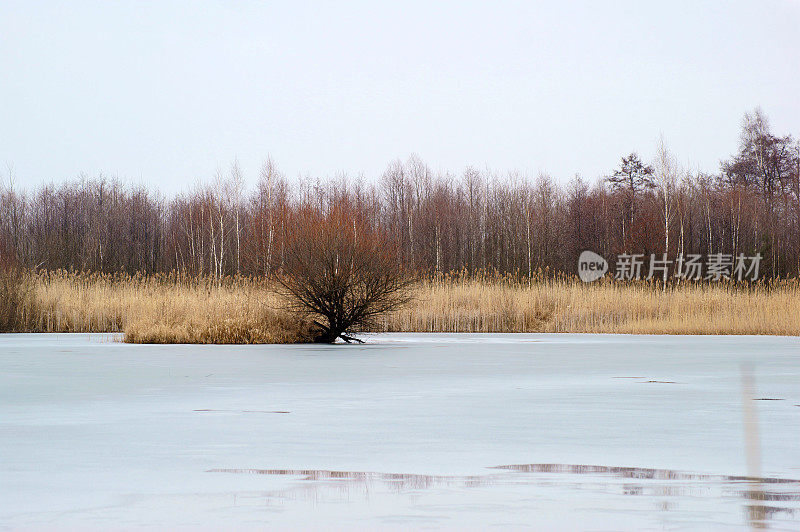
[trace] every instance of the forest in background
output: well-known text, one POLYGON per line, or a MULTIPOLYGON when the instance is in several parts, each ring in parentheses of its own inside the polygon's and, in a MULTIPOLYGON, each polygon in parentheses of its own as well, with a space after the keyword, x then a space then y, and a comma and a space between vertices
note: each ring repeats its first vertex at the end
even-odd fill
POLYGON ((687 171, 662 142, 653 161, 643 161, 634 153, 624 155, 619 166, 592 184, 577 176, 562 186, 545 173, 533 179, 517 173, 501 175, 471 167, 458 174, 434 173, 418 156, 392 162, 375 182, 344 178, 290 182, 271 159, 265 163, 254 190, 245 190, 243 174, 236 163, 206 184, 171 198, 141 186, 128 186, 114 179, 87 178, 25 190, 15 187, 11 170, 0 189, 0 254, 27 269, 142 274, 177 272, 191 276, 227 277, 234 274, 268 276, 280 265, 285 243, 292 237, 292 214, 301 209, 344 207, 385 231, 399 248, 402 262, 420 274, 459 272, 468 276, 487 271, 524 277, 575 273, 579 252, 591 249, 612 261, 619 253, 730 254, 762 255, 761 277, 797 277, 800 270, 800 143, 788 135, 773 134, 766 116, 757 108, 743 118, 740 143, 713 174, 687 171))

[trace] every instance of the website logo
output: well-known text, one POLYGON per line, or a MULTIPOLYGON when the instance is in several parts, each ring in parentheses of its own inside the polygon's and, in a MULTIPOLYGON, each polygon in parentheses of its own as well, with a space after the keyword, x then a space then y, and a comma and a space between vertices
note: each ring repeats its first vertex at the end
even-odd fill
POLYGON ((592 282, 602 277, 609 270, 608 262, 601 256, 591 251, 582 251, 578 261, 578 274, 580 279, 584 282, 592 282))

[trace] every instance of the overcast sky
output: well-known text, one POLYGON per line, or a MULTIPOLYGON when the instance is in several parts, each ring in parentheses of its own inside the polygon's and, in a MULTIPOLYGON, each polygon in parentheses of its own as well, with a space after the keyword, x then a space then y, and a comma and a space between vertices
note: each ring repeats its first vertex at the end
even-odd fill
POLYGON ((375 180, 391 160, 417 152, 433 169, 459 172, 467 165, 537 173, 544 170, 563 182, 578 173, 592 180, 614 168, 620 156, 634 150, 649 158, 661 133, 682 162, 711 172, 735 150, 742 113, 760 104, 778 132, 800 134, 800 1, 522 2, 301 2, 142 1, 48 2, 1 0, 0 5, 0 161, 14 166, 18 184, 25 186, 101 173, 156 186, 169 193, 188 188, 238 159, 251 184, 268 153, 288 176, 328 177, 340 172, 375 180))

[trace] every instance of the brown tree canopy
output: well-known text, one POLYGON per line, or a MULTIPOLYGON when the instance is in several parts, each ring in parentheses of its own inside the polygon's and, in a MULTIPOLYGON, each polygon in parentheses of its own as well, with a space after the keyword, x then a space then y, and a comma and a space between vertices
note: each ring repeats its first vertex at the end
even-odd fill
POLYGON ((378 316, 396 309, 409 300, 409 288, 413 278, 398 264, 395 246, 383 231, 368 222, 357 208, 341 203, 329 210, 305 206, 291 213, 293 230, 284 244, 284 252, 279 264, 275 264, 276 278, 293 311, 310 317, 319 330, 314 341, 331 343, 340 338, 348 342, 355 340, 353 332, 370 328, 378 316))

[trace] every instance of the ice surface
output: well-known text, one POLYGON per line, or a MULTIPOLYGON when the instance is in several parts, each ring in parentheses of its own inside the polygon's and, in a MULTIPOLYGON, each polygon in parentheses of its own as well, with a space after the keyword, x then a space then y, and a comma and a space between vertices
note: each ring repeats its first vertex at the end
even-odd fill
POLYGON ((800 340, 786 337, 696 337, 589 335, 384 334, 371 336, 364 346, 154 346, 121 344, 109 335, 0 335, 0 529, 255 529, 259 528, 396 529, 420 528, 481 529, 491 527, 549 529, 731 529, 758 526, 790 530, 800 528, 800 482, 777 482, 800 478, 800 340), (762 460, 761 482, 746 481, 741 364, 752 365, 757 391, 756 400, 762 460))

